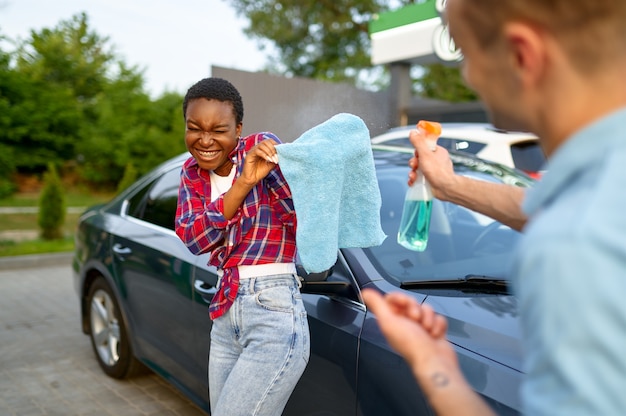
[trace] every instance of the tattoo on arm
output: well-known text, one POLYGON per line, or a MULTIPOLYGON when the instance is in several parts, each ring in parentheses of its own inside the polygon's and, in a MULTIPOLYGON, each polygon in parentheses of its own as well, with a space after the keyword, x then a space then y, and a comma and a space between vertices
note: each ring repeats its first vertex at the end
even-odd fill
POLYGON ((440 372, 435 372, 431 377, 431 379, 435 387, 444 387, 448 385, 449 381, 448 377, 444 374, 440 372))

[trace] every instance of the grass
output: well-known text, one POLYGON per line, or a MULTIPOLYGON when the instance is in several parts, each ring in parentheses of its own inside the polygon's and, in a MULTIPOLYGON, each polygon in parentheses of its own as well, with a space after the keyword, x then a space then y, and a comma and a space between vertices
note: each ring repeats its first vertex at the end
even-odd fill
MULTIPOLYGON (((20 238, 9 238, 0 236, 0 257, 73 251, 74 247, 74 233, 80 214, 72 212, 66 214, 65 222, 63 228, 64 238, 59 240, 44 240, 38 237, 39 231, 36 213, 0 214, 0 233, 10 232, 14 234, 25 236, 20 238)), ((92 194, 75 191, 68 191, 66 195, 66 207, 86 207, 111 200, 112 194, 92 194)), ((39 193, 24 193, 15 195, 9 198, 0 199, 0 207, 38 207, 39 193)))
MULTIPOLYGON (((9 231, 39 231, 37 223, 38 218, 36 213, 23 213, 19 214, 0 214, 0 232, 9 231)), ((73 234, 75 228, 81 213, 66 213, 65 222, 63 227, 63 231, 65 235, 73 234)))
POLYGON ((39 239, 16 242, 14 241, 0 240, 0 257, 15 256, 37 254, 44 254, 73 251, 74 247, 73 237, 67 237, 61 240, 54 240, 48 241, 39 239))
MULTIPOLYGON (((71 207, 85 207, 99 203, 105 202, 112 198, 112 194, 96 193, 87 193, 74 190, 70 190, 65 194, 66 206, 71 207)), ((0 199, 0 207, 37 207, 39 203, 39 193, 18 193, 8 198, 0 199)))

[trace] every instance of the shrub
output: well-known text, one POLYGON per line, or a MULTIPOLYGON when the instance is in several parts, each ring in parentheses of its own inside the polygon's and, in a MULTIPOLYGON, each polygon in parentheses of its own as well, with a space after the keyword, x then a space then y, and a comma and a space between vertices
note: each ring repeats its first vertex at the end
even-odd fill
POLYGON ((15 167, 13 162, 14 158, 12 149, 7 146, 0 145, 0 199, 6 198, 14 194, 17 188, 11 177, 15 174, 15 167))
POLYGON ((14 194, 16 190, 16 186, 12 180, 8 178, 0 177, 0 199, 8 198, 14 194))
POLYGON ((44 175, 44 185, 40 196, 39 203, 38 224, 41 230, 41 237, 45 240, 50 240, 61 239, 63 236, 63 228, 66 213, 65 198, 63 187, 53 163, 48 163, 48 170, 44 175))
POLYGON ((119 193, 126 189, 136 181, 138 176, 138 173, 134 165, 130 162, 126 164, 123 176, 118 184, 117 188, 117 192, 119 193))

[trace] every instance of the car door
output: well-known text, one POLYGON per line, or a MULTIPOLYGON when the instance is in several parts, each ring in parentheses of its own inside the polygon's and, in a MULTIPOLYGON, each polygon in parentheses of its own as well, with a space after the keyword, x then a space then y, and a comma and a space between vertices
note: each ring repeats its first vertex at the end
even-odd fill
POLYGON ((295 416, 320 415, 334 416, 357 415, 357 365, 360 333, 365 315, 365 306, 360 302, 356 284, 341 254, 327 281, 305 283, 302 288, 304 305, 307 310, 311 341, 311 353, 309 362, 286 407, 284 415, 295 416), (306 293, 315 290, 312 286, 316 283, 337 288, 323 291, 328 294, 306 293))
POLYGON ((194 265, 197 259, 187 249, 174 232, 174 220, 180 177, 180 166, 168 171, 146 186, 127 201, 123 210, 124 222, 114 230, 111 241, 114 269, 125 297, 133 333, 137 341, 137 355, 154 370, 189 392, 206 395, 206 388, 201 382, 206 376, 206 367, 202 367, 203 362, 198 362, 193 310, 193 283, 194 265))
POLYGON ((212 322, 209 316, 209 305, 217 291, 217 285, 218 279, 216 266, 208 266, 209 254, 204 254, 197 257, 196 259, 193 277, 193 304, 192 306, 194 318, 195 346, 195 352, 196 360, 203 371, 200 375, 204 401, 206 401, 206 408, 209 409, 208 390, 208 362, 210 347, 210 333, 212 326, 212 322))
POLYGON ((363 333, 360 345, 358 381, 359 391, 359 415, 370 416, 383 415, 406 416, 423 416, 433 414, 407 363, 389 346, 381 332, 374 315, 369 312, 364 322, 363 333))

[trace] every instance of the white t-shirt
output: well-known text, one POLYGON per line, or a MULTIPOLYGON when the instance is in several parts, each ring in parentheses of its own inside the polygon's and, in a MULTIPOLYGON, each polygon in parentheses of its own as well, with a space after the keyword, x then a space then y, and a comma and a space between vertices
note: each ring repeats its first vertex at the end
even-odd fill
POLYGON ((218 197, 228 191, 232 186, 233 179, 236 171, 236 167, 234 163, 228 176, 221 176, 214 173, 214 171, 209 171, 210 178, 211 184, 211 202, 215 201, 218 197))

